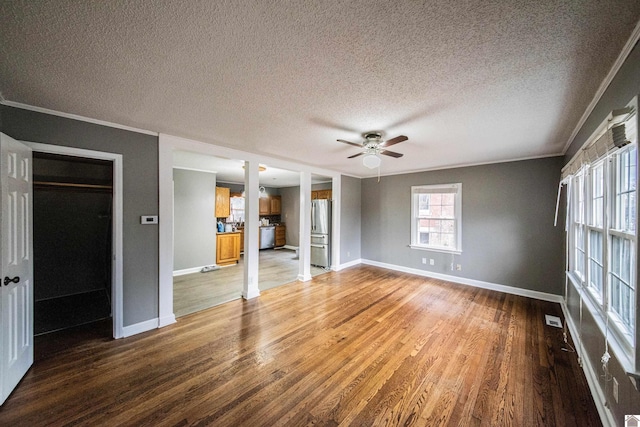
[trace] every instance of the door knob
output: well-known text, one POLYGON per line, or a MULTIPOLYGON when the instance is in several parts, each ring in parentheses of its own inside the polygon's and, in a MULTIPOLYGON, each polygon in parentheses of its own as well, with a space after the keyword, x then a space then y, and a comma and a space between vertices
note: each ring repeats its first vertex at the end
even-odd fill
POLYGON ((6 286, 10 283, 19 283, 21 277, 17 276, 12 279, 8 277, 5 277, 4 280, 4 285, 6 286))

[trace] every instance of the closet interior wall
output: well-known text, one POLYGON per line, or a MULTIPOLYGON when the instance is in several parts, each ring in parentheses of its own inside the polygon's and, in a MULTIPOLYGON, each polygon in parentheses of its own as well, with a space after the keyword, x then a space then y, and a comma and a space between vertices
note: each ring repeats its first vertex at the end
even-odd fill
POLYGON ((111 317, 111 280, 113 172, 112 162, 99 160, 33 152, 33 179, 34 304, 34 334, 39 335, 97 321, 111 317))

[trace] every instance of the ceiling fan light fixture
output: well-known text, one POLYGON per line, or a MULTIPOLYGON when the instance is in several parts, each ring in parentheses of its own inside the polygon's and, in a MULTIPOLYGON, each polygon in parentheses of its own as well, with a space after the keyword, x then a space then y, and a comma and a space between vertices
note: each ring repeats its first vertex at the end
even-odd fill
POLYGON ((363 165, 369 169, 373 169, 379 167, 381 163, 381 159, 375 154, 368 154, 364 156, 363 161, 363 165))

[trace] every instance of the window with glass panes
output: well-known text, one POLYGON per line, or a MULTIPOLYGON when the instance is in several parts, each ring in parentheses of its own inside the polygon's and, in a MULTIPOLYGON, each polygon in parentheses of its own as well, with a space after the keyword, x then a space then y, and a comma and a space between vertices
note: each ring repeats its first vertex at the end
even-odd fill
POLYGON ((609 279, 609 308, 611 312, 625 327, 629 331, 634 331, 635 317, 636 281, 634 275, 635 270, 636 230, 636 191, 637 169, 637 149, 634 145, 618 153, 615 162, 612 208, 612 222, 610 230, 610 245, 611 249, 609 279))
POLYGON ((586 258, 584 207, 584 172, 580 172, 574 179, 572 189, 574 210, 572 215, 573 237, 573 245, 572 270, 580 280, 585 280, 585 262, 586 258))
POLYGON ((461 184, 446 184, 442 185, 412 186, 412 230, 411 247, 460 252, 461 230, 461 184))
POLYGON ((590 290, 599 301, 602 301, 603 286, 604 280, 604 203, 604 173, 605 163, 602 161, 590 167, 589 176, 590 185, 588 186, 590 207, 588 210, 589 215, 588 238, 588 285, 590 290))
MULTIPOLYGON (((609 316, 613 321, 608 324, 616 332, 616 336, 624 337, 627 349, 634 346, 636 310, 636 267, 637 145, 632 143, 583 168, 571 178, 570 231, 570 270, 574 283, 586 289, 588 295, 603 316, 609 316)), ((635 142, 635 131, 632 127, 631 138, 635 142)))

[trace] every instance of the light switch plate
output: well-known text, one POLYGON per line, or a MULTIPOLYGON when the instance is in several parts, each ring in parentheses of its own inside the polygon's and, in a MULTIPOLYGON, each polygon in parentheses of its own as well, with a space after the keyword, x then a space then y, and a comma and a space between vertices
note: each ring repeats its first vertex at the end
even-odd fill
POLYGON ((158 224, 158 217, 157 215, 155 216, 141 216, 141 224, 158 224))

